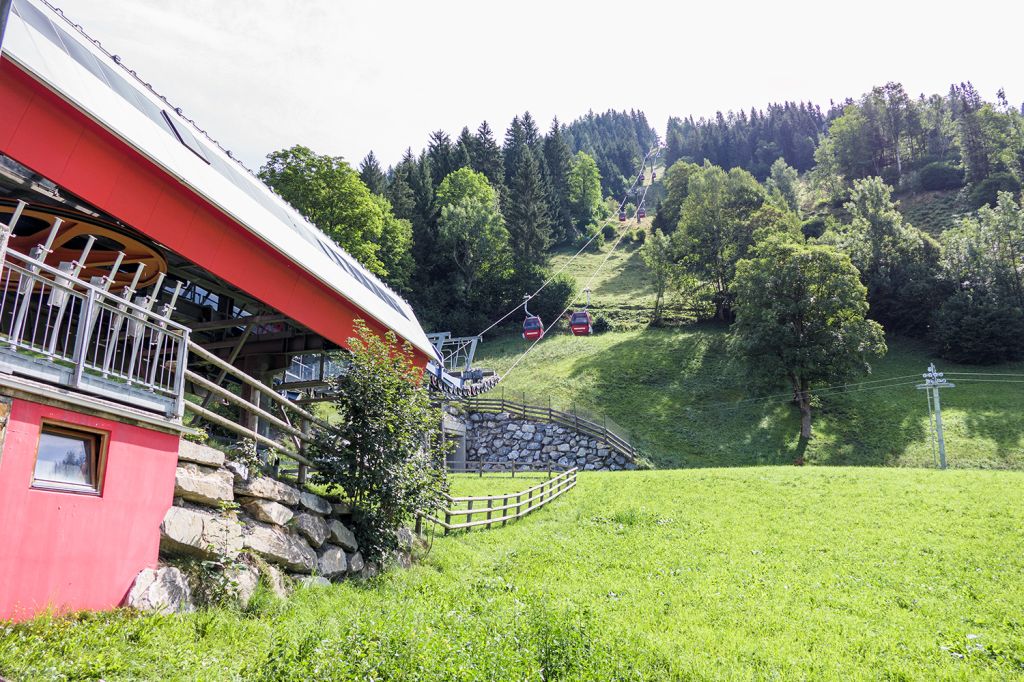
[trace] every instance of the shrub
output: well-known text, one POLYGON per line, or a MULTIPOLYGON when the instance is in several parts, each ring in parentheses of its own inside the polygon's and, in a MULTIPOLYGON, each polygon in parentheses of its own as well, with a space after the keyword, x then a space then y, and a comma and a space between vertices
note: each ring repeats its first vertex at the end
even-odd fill
POLYGON ((932 162, 920 169, 918 179, 921 190, 931 191, 956 189, 964 186, 964 173, 961 168, 942 162, 932 162))
POLYGON ((638 244, 641 245, 645 243, 647 231, 643 228, 639 228, 634 232, 633 237, 633 241, 638 244))
POLYGON ((607 317, 598 314, 593 321, 592 328, 594 333, 603 333, 608 331, 611 329, 611 325, 607 317))
POLYGON ((602 235, 605 240, 614 240, 617 235, 617 228, 614 224, 610 223, 606 223, 602 228, 602 235))
POLYGON ((446 486, 444 462, 446 451, 440 436, 441 410, 433 407, 421 371, 413 363, 413 352, 408 344, 400 345, 391 331, 382 338, 370 330, 362 320, 356 320, 356 338, 349 339, 351 353, 347 370, 332 380, 330 386, 339 418, 333 427, 316 429, 308 453, 317 468, 313 481, 327 485, 329 492, 343 492, 353 507, 353 530, 366 560, 381 562, 397 547, 396 531, 419 511, 434 503, 446 486))
POLYGON ((530 312, 541 317, 546 325, 551 325, 558 321, 560 315, 576 297, 577 291, 577 284, 575 278, 566 273, 561 273, 554 278, 541 293, 529 303, 530 312))
POLYGON ((809 218, 802 223, 801 228, 803 234, 805 238, 818 238, 824 233, 826 226, 825 216, 817 215, 809 218))
POLYGON ((973 208, 977 209, 985 205, 995 206, 997 202, 997 196, 1000 191, 1005 191, 1016 195, 1021 189, 1021 184, 1014 176, 1008 173, 993 173, 987 178, 975 184, 970 193, 970 202, 973 208))
POLYGON ((943 358, 956 362, 972 364, 995 364, 1024 357, 1024 313, 1015 306, 1002 304, 989 296, 967 292, 958 292, 943 303, 936 312, 933 320, 932 331, 938 352, 943 358))

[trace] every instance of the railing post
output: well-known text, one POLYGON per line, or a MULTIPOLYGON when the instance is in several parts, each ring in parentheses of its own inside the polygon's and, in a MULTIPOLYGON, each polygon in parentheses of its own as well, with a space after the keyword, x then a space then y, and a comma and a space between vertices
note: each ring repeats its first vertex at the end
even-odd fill
MULTIPOLYGON (((95 303, 95 294, 91 289, 87 289, 76 332, 75 347, 73 353, 74 371, 71 383, 72 388, 79 388, 82 379, 86 357, 86 352, 95 303)), ((181 416, 179 411, 176 416, 181 416)), ((176 411, 179 409, 176 403, 176 411)))
MULTIPOLYGON (((469 525, 472 521, 473 513, 472 515, 473 504, 473 500, 471 499, 467 501, 467 513, 465 516, 465 522, 469 525)), ((468 532, 472 530, 471 526, 467 525, 466 531, 468 532)))
POLYGON ((491 512, 492 506, 492 499, 488 495, 487 504, 487 520, 488 522, 486 526, 489 530, 491 528, 492 510, 491 512))
POLYGON ((451 516, 450 512, 446 507, 445 512, 445 523, 444 534, 446 535, 450 533, 451 516))
POLYGON ((483 460, 482 458, 478 460, 478 473, 480 478, 482 478, 483 470, 483 460))
POLYGON ((183 418, 184 408, 184 396, 185 374, 187 367, 189 352, 190 336, 188 330, 183 330, 179 345, 177 356, 175 363, 175 378, 174 382, 175 398, 175 416, 179 419, 183 418))

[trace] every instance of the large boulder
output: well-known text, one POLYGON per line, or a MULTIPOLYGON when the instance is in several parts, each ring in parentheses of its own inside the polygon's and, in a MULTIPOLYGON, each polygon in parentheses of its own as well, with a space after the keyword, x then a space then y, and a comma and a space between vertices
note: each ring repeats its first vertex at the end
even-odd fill
POLYGON ((332 510, 332 506, 330 502, 312 493, 304 491, 300 493, 300 502, 301 506, 310 511, 323 516, 331 515, 332 510))
POLYGON ((331 545, 327 545, 324 550, 319 553, 318 567, 320 574, 328 578, 333 578, 345 574, 348 569, 348 563, 346 555, 343 549, 339 547, 331 545))
POLYGON ((247 525, 243 534, 243 545, 251 549, 268 561, 276 563, 291 571, 302 573, 311 573, 317 568, 318 558, 315 552, 305 540, 297 535, 275 526, 253 523, 247 525))
POLYGON ((232 593, 238 601, 239 605, 243 608, 247 607, 258 585, 260 577, 256 561, 251 555, 242 555, 242 560, 234 563, 225 569, 225 576, 230 581, 232 593))
POLYGON ((290 583, 284 572, 275 566, 269 564, 265 564, 260 568, 261 581, 276 597, 283 599, 288 597, 290 590, 290 583))
POLYGON ((217 559, 224 556, 234 556, 243 548, 241 527, 236 520, 204 509, 187 507, 173 506, 167 511, 160 527, 161 536, 160 549, 171 554, 183 554, 208 559, 217 559))
POLYGON ((190 462, 214 468, 219 468, 223 466, 225 462, 225 456, 223 452, 214 448, 182 439, 179 443, 178 457, 180 461, 190 462))
POLYGON ((191 501, 206 505, 215 506, 222 502, 233 502, 232 477, 231 473, 221 469, 215 469, 188 462, 177 466, 175 481, 175 496, 191 501))
POLYGON ((143 611, 167 614, 189 612, 193 610, 190 590, 184 575, 177 567, 163 567, 158 569, 146 568, 138 574, 128 594, 126 601, 128 606, 143 611))
POLYGON ((298 490, 286 484, 267 476, 260 476, 246 480, 234 480, 234 492, 240 495, 271 500, 291 506, 299 505, 300 495, 298 490))
POLYGON ((294 514, 291 509, 277 502, 259 498, 244 498, 241 504, 242 508, 257 520, 282 526, 292 519, 294 514))
POLYGON ((324 544, 329 534, 329 530, 328 523, 321 517, 311 513, 304 512, 295 516, 293 524, 295 529, 310 542, 313 547, 319 547, 324 544))
POLYGON ((333 519, 328 523, 329 533, 329 540, 333 543, 339 545, 352 553, 358 549, 358 543, 353 532, 338 520, 333 519))

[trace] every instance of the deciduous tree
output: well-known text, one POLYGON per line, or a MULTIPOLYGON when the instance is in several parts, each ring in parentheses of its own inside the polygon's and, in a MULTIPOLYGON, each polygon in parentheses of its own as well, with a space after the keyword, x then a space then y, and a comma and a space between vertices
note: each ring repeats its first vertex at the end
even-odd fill
POLYGON ((734 286, 736 295, 736 321, 732 328, 731 350, 746 361, 751 376, 759 386, 773 386, 784 380, 792 388, 801 416, 800 438, 804 443, 812 434, 811 390, 816 386, 848 381, 870 370, 868 358, 886 353, 882 327, 866 317, 867 309, 866 290, 848 257, 829 246, 807 246, 784 235, 775 235, 756 246, 748 257, 737 264, 734 286))

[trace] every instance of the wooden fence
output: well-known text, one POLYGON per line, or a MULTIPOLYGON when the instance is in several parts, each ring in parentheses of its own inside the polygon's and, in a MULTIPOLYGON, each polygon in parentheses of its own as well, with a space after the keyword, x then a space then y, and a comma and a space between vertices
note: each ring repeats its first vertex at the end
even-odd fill
POLYGON ((511 416, 529 420, 551 422, 573 429, 580 433, 597 439, 608 445, 610 449, 624 456, 630 461, 635 461, 638 456, 636 449, 628 440, 608 429, 606 425, 581 416, 575 412, 566 412, 548 407, 529 405, 508 400, 503 397, 477 397, 464 400, 463 403, 468 411, 486 413, 509 413, 511 416))
POLYGON ((445 535, 454 530, 482 527, 488 528, 497 523, 504 525, 509 521, 520 518, 546 505, 576 485, 578 469, 574 467, 525 490, 501 495, 454 497, 444 494, 440 506, 431 512, 424 512, 416 519, 416 532, 421 535, 423 519, 443 527, 445 535), (453 522, 458 518, 464 518, 462 522, 453 522), (483 517, 474 520, 474 515, 483 517))

